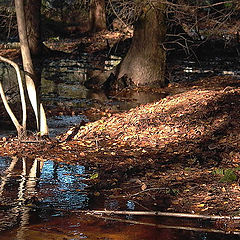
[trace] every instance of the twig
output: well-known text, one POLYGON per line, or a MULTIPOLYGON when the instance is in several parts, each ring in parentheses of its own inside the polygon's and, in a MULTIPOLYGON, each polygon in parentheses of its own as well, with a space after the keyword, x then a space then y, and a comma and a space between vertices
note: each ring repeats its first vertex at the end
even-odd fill
POLYGON ((127 25, 117 13, 115 10, 114 6, 112 4, 111 0, 109 0, 109 3, 111 7, 113 12, 119 21, 125 26, 127 26, 127 25))
POLYGON ((137 201, 135 200, 131 200, 132 202, 144 209, 148 211, 151 211, 151 209, 150 209, 145 206, 141 204, 137 201))
POLYGON ((155 190, 166 190, 169 188, 150 188, 146 189, 142 191, 138 192, 134 194, 131 194, 130 197, 136 196, 145 192, 155 190))

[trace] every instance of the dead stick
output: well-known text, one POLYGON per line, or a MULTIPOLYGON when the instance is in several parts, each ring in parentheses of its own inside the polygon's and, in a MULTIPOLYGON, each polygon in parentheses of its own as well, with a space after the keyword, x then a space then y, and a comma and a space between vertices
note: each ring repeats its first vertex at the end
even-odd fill
MULTIPOLYGON (((111 215, 130 215, 149 216, 153 216, 168 217, 187 218, 201 219, 216 220, 240 220, 240 216, 230 216, 210 215, 193 214, 187 213, 175 213, 169 212, 149 211, 123 211, 103 210, 68 210, 56 208, 45 208, 41 207, 39 208, 41 209, 50 209, 58 211, 68 212, 75 213, 79 213, 93 215, 100 215, 104 214, 111 215)), ((32 208, 38 208, 40 207, 34 207, 32 208)))
POLYGON ((115 211, 101 210, 97 210, 95 211, 89 211, 86 213, 93 214, 101 214, 114 215, 112 214, 119 215, 133 215, 152 216, 170 217, 187 218, 198 218, 213 220, 225 219, 228 220, 240 220, 240 216, 228 216, 210 215, 193 214, 187 213, 174 213, 168 212, 150 211, 115 211))
POLYGON ((172 229, 183 230, 199 232, 208 232, 230 234, 240 234, 240 232, 238 231, 226 231, 217 229, 205 228, 190 227, 180 226, 176 226, 160 224, 150 223, 138 221, 124 219, 107 217, 98 215, 95 215, 95 217, 100 218, 107 220, 117 221, 127 223, 138 225, 143 225, 155 227, 163 229, 172 229))
POLYGON ((134 194, 129 195, 132 196, 130 197, 136 196, 145 192, 155 190, 167 190, 170 188, 149 188, 147 189, 146 189, 142 191, 138 192, 134 194))

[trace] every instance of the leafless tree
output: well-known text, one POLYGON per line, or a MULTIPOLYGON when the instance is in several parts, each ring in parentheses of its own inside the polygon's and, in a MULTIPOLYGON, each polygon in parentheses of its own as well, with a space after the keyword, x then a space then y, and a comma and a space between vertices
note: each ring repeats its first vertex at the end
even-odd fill
POLYGON ((15 5, 17 18, 18 28, 20 43, 22 58, 23 62, 23 66, 25 74, 26 84, 29 97, 34 110, 35 116, 36 116, 37 128, 41 135, 48 135, 48 130, 46 120, 46 116, 45 116, 42 104, 39 103, 38 95, 37 93, 34 79, 36 79, 36 76, 32 60, 29 44, 27 32, 27 26, 26 22, 24 5, 22 0, 15 0, 15 5))

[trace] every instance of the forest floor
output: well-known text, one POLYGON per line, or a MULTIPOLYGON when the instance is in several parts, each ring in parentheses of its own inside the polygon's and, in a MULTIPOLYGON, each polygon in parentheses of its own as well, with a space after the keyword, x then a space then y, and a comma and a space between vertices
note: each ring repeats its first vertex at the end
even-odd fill
POLYGON ((102 117, 95 121, 84 123, 72 128, 65 134, 58 136, 57 140, 45 139, 36 142, 30 139, 22 142, 12 138, 0 138, 0 156, 17 156, 22 157, 48 159, 94 167, 97 174, 88 182, 93 198, 132 199, 140 205, 141 209, 204 214, 239 215, 240 207, 240 118, 240 79, 227 76, 214 76, 210 78, 205 78, 192 82, 173 83, 162 89, 135 89, 135 91, 157 92, 167 94, 165 97, 156 102, 143 105, 125 112, 115 113, 108 109, 101 113, 102 117))

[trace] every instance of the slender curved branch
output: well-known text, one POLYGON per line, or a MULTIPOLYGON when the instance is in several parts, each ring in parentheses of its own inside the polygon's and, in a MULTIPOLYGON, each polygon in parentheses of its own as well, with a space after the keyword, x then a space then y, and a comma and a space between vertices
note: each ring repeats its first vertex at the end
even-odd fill
POLYGON ((18 134, 20 134, 22 127, 19 123, 17 119, 14 114, 9 105, 5 94, 3 88, 1 80, 0 82, 0 94, 5 108, 11 119, 15 126, 17 130, 18 134))
POLYGON ((14 68, 16 72, 19 86, 20 92, 21 101, 22 105, 23 117, 23 125, 20 124, 14 114, 8 103, 8 101, 5 94, 3 88, 1 80, 0 82, 0 94, 5 108, 10 117, 16 128, 18 133, 18 137, 21 137, 26 131, 26 116, 27 118, 26 109, 26 104, 24 92, 23 84, 19 67, 18 66, 16 63, 8 59, 1 56, 0 55, 0 60, 6 62, 14 67, 14 68))
POLYGON ((23 83, 19 66, 14 62, 8 59, 1 56, 0 55, 0 60, 5 62, 9 64, 14 67, 14 68, 16 72, 19 88, 21 101, 22 107, 22 113, 23 117, 22 122, 23 129, 25 132, 26 128, 26 124, 27 114, 26 106, 25 95, 23 85, 23 83))

